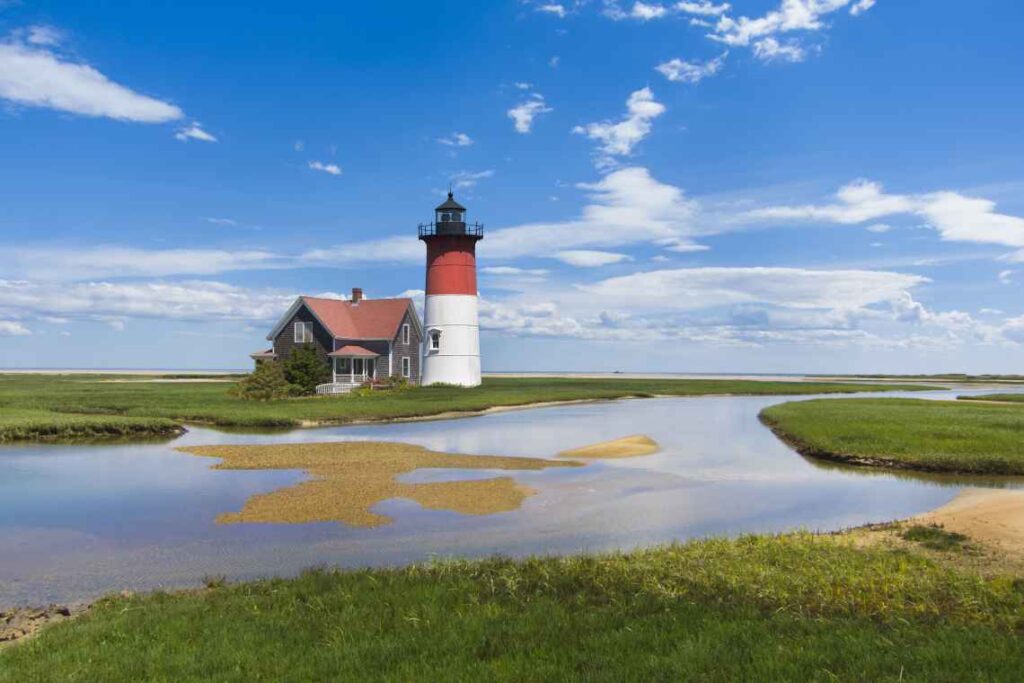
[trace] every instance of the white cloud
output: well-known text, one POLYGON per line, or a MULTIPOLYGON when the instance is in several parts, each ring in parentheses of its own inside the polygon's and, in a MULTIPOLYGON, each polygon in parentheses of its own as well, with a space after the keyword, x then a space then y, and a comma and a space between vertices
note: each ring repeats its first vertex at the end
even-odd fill
MULTIPOLYGON (((0 46, 0 98, 22 105, 48 108, 84 116, 109 118, 122 121, 146 123, 163 123, 182 119, 185 115, 180 108, 167 102, 143 95, 114 82, 93 67, 68 61, 39 45, 27 45, 16 42, 2 42, 0 46)), ((37 39, 48 39, 44 34, 37 34, 37 39)))
POLYGON ((0 337, 9 336, 24 336, 31 335, 31 331, 21 323, 16 321, 0 320, 0 337))
MULTIPOLYGON (((880 184, 866 180, 857 180, 841 188, 837 194, 838 203, 815 205, 769 207, 748 212, 747 217, 756 220, 817 220, 845 224, 858 224, 894 215, 907 214, 921 217, 947 241, 993 244, 1024 249, 1024 218, 997 213, 995 203, 989 200, 965 196, 956 192, 948 191, 911 195, 886 194, 880 184)), ((1008 257, 1013 260, 1019 254, 1008 257)))
POLYGON ((674 6, 675 9, 681 12, 703 16, 720 16, 726 13, 731 7, 729 3, 715 4, 707 0, 702 0, 698 2, 677 2, 674 6))
POLYGON ((477 185, 480 180, 493 177, 495 171, 491 170, 478 171, 480 172, 460 171, 452 175, 450 179, 456 189, 464 189, 471 188, 477 185))
POLYGON ((630 17, 644 21, 661 18, 665 16, 668 12, 664 6, 636 1, 630 12, 630 17))
POLYGON ((549 271, 545 269, 527 269, 518 267, 506 266, 492 266, 480 268, 480 272, 485 275, 502 276, 534 276, 539 277, 548 275, 549 271))
POLYGON ((670 81, 696 84, 706 78, 716 75, 724 65, 727 52, 714 59, 704 62, 695 61, 691 62, 676 58, 658 65, 654 68, 670 81))
POLYGON ((162 277, 187 274, 204 275, 234 271, 272 268, 283 265, 277 255, 266 251, 252 250, 175 249, 153 250, 114 246, 96 246, 79 248, 53 247, 11 248, 0 264, 0 272, 7 276, 40 280, 68 280, 98 278, 144 277, 162 277))
POLYGON ((875 223, 866 227, 866 230, 873 233, 880 234, 888 232, 892 229, 892 226, 882 223, 875 223))
POLYGON ((514 87, 520 90, 528 90, 532 89, 533 85, 527 82, 514 82, 514 87))
POLYGON ((725 44, 736 46, 748 46, 756 40, 782 33, 797 31, 818 31, 825 27, 822 17, 849 5, 850 0, 781 0, 780 6, 761 17, 751 18, 744 16, 734 19, 728 16, 722 17, 709 37, 725 44))
POLYGON ((757 41, 753 45, 754 55, 759 59, 766 62, 776 61, 791 62, 793 63, 803 61, 806 55, 805 51, 798 43, 791 41, 785 44, 780 43, 778 40, 772 37, 768 37, 757 41))
POLYGON ((551 57, 548 62, 549 67, 553 68, 557 68, 560 63, 560 57, 556 55, 551 57))
POLYGON ((999 282, 1005 285, 1012 284, 1014 276, 1016 272, 1015 270, 1005 270, 998 273, 998 278, 999 282))
POLYGON ((459 147, 473 146, 474 142, 467 134, 460 132, 454 132, 451 136, 440 138, 438 139, 438 143, 448 146, 459 147))
POLYGON ((876 271, 852 270, 813 270, 790 268, 756 268, 700 268, 657 270, 612 278, 590 285, 580 286, 582 291, 599 299, 603 305, 619 308, 641 307, 645 311, 672 311, 706 309, 711 307, 744 304, 765 304, 795 308, 847 310, 898 300, 907 289, 929 281, 916 275, 876 271))
POLYGON ((547 105, 543 96, 538 93, 533 93, 529 99, 508 110, 507 116, 514 121, 514 127, 517 132, 522 134, 526 134, 531 132, 534 120, 538 116, 546 113, 550 113, 554 109, 547 105))
POLYGON ((268 290, 247 289, 218 282, 196 281, 171 283, 161 282, 84 282, 69 284, 53 284, 0 280, 0 308, 80 319, 96 319, 123 330, 125 318, 153 318, 183 320, 239 320, 268 321, 276 319, 294 300, 295 294, 268 290))
POLYGON ((860 0, 851 7, 850 12, 851 15, 856 16, 861 14, 869 10, 876 4, 876 0, 860 0))
POLYGON ((38 46, 55 46, 61 43, 63 39, 63 33, 54 27, 46 25, 34 25, 27 28, 26 42, 38 46))
MULTIPOLYGON (((605 249, 640 243, 653 244, 677 251, 691 251, 705 249, 692 241, 697 232, 693 220, 697 206, 679 188, 656 181, 644 167, 629 167, 613 171, 594 183, 581 183, 576 186, 587 192, 589 201, 577 217, 564 221, 530 223, 487 231, 485 249, 481 250, 480 258, 502 260, 531 256, 547 257, 556 252, 577 249, 605 249)), ((300 257, 308 261, 329 263, 382 262, 422 262, 423 246, 403 235, 372 241, 310 251, 300 257)))
POLYGON ((217 138, 204 130, 198 122, 194 122, 190 125, 181 129, 175 134, 175 138, 181 141, 186 142, 191 139, 207 142, 218 142, 217 138))
POLYGON ((591 250, 568 250, 555 253, 552 257, 566 264, 578 267, 598 267, 617 263, 631 259, 625 254, 611 252, 591 250))
POLYGON ((337 164, 331 163, 324 163, 320 161, 311 161, 307 164, 310 169, 326 173, 335 176, 340 176, 342 173, 342 169, 337 164))
POLYGON ((228 218, 207 217, 203 219, 209 223, 216 225, 234 227, 236 227, 240 224, 236 220, 228 218))
POLYGON ((562 18, 566 18, 567 12, 565 6, 561 4, 552 3, 550 4, 542 4, 535 9, 539 12, 550 14, 562 18))
POLYGON ((620 122, 605 121, 574 127, 573 132, 587 137, 600 143, 599 149, 598 164, 602 166, 615 165, 614 157, 630 155, 637 144, 649 135, 652 129, 652 121, 666 111, 665 106, 655 100, 653 92, 647 87, 632 93, 627 101, 627 113, 620 122))

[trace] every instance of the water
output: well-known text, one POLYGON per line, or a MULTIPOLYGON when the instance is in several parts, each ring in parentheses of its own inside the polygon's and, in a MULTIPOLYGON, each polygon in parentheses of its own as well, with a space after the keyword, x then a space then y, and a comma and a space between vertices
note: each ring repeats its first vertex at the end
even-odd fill
MULTIPOLYGON (((763 407, 792 398, 703 397, 620 401, 508 412, 457 420, 331 428, 271 434, 236 434, 197 428, 171 443, 135 445, 36 445, 0 447, 0 606, 86 600, 120 589, 144 590, 194 586, 210 575, 238 579, 292 574, 314 565, 365 566, 405 563, 437 556, 552 553, 627 548, 711 535, 785 531, 801 528, 826 531, 913 515, 943 505, 965 485, 1024 487, 1020 480, 885 473, 809 462, 778 441, 755 417, 763 407), (373 509, 395 519, 392 525, 368 529, 329 523, 299 525, 216 525, 216 515, 239 510, 249 496, 294 484, 306 478, 300 471, 212 471, 215 461, 176 452, 176 446, 225 443, 269 443, 344 440, 403 441, 446 452, 547 457, 567 449, 633 434, 646 434, 662 444, 662 452, 642 458, 596 462, 585 467, 499 473, 539 490, 517 511, 482 517, 425 509, 408 500, 388 500, 373 509)), ((405 481, 432 481, 480 477, 480 471, 422 470, 405 475, 405 481)), ((916 397, 945 398, 971 392, 932 392, 916 397)))

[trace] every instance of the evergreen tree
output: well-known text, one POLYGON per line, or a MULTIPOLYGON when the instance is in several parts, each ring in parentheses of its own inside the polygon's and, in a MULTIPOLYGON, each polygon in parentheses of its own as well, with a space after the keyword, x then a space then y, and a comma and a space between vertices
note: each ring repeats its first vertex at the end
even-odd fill
POLYGON ((332 380, 332 374, 329 365, 319 358, 314 347, 308 344, 294 350, 284 364, 283 370, 285 379, 291 384, 299 387, 302 393, 308 395, 315 394, 315 390, 318 385, 328 383, 332 380))

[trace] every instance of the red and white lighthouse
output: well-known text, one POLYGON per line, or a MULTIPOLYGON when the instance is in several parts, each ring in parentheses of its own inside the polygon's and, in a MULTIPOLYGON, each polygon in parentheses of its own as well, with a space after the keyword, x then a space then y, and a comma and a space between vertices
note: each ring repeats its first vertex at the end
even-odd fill
POLYGON ((478 298, 475 253, 476 243, 483 238, 483 226, 479 224, 467 225, 465 208, 453 199, 453 194, 449 191, 447 200, 435 209, 435 222, 419 225, 419 237, 427 246, 426 290, 424 320, 425 334, 421 380, 424 385, 443 383, 475 387, 481 383, 481 372, 478 319, 478 298))

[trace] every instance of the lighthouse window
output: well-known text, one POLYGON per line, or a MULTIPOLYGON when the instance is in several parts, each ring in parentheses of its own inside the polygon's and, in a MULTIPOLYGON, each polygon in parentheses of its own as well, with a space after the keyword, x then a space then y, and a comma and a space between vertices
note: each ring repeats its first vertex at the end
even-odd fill
POLYGON ((441 331, 435 330, 430 333, 430 350, 434 351, 438 351, 440 349, 440 345, 441 331))

